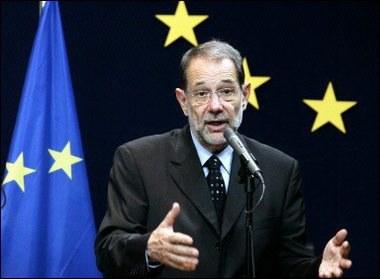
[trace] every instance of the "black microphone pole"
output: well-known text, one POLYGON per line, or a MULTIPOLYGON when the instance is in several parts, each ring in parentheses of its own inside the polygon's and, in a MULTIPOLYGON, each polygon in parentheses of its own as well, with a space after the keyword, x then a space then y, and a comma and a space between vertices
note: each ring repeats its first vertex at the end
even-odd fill
POLYGON ((246 212, 245 210, 246 218, 246 278, 254 278, 255 276, 253 247, 252 238, 253 237, 252 232, 252 221, 253 205, 254 183, 255 177, 248 171, 247 166, 244 160, 245 159, 241 159, 242 166, 241 167, 236 178, 240 184, 245 184, 246 200, 246 212))
POLYGON ((252 215, 253 211, 260 203, 263 197, 265 190, 265 186, 263 178, 260 170, 256 164, 252 155, 248 151, 242 143, 235 132, 230 128, 229 128, 223 133, 228 142, 240 158, 241 162, 241 167, 236 177, 237 181, 241 184, 245 184, 246 200, 246 271, 246 278, 255 278, 254 255, 252 239, 253 236, 252 231, 252 215), (254 192, 255 178, 258 178, 263 188, 259 201, 254 208, 253 204, 253 196, 254 192))

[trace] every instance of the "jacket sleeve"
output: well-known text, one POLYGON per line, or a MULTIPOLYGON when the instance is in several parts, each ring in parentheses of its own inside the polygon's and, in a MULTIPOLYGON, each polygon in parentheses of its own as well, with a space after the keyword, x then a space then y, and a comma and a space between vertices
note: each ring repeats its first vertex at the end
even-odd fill
POLYGON ((107 277, 145 277, 149 275, 145 255, 146 246, 151 233, 147 233, 146 226, 148 207, 147 199, 142 181, 132 154, 126 145, 122 145, 117 150, 114 157, 114 163, 111 170, 108 188, 108 200, 107 211, 99 230, 95 243, 95 250, 98 269, 107 277))
POLYGON ((318 277, 318 271, 321 261, 321 257, 316 257, 314 251, 314 247, 309 238, 306 230, 305 217, 305 207, 302 188, 301 186, 302 180, 298 163, 295 159, 290 177, 286 194, 281 227, 280 240, 280 248, 278 254, 281 273, 284 277, 318 277))

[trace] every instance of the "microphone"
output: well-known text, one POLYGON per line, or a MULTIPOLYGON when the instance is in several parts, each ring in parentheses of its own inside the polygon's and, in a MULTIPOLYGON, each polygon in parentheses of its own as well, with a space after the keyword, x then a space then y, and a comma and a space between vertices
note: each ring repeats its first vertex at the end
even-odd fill
POLYGON ((228 142, 234 150, 238 155, 242 161, 246 166, 246 167, 252 175, 259 179, 263 184, 264 182, 263 178, 261 172, 261 171, 257 165, 253 156, 246 148, 236 133, 230 128, 229 128, 224 131, 224 136, 228 142))

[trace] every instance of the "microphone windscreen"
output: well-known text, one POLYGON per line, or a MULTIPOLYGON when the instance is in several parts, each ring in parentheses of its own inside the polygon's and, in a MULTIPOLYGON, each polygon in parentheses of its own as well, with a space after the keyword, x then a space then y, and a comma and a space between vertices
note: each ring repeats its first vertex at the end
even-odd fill
POLYGON ((235 133, 232 129, 233 128, 227 128, 224 132, 224 136, 227 140, 229 142, 231 137, 236 134, 235 133))

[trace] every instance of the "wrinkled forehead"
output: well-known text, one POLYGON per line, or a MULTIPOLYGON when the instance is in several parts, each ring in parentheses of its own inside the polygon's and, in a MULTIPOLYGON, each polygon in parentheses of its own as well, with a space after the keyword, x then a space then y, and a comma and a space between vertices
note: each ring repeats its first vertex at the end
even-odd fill
POLYGON ((235 66, 232 60, 228 58, 225 58, 221 60, 211 60, 206 58, 198 57, 191 60, 187 73, 188 88, 193 89, 200 87, 214 87, 219 86, 225 84, 229 84, 234 86, 238 86, 238 79, 235 66))

